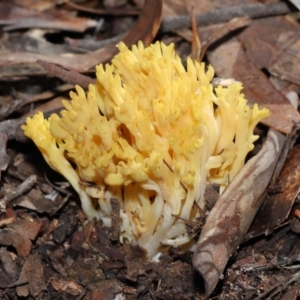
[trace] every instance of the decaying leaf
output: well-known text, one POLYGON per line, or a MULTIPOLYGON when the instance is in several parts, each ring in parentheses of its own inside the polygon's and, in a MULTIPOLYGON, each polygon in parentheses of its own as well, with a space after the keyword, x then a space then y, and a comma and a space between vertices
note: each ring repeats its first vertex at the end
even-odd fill
POLYGON ((195 268, 202 276, 205 283, 205 297, 211 294, 219 280, 230 257, 237 249, 244 237, 254 217, 261 205, 264 199, 262 195, 270 181, 285 140, 285 136, 278 132, 270 130, 267 138, 260 152, 246 163, 246 164, 234 178, 228 187, 220 197, 208 216, 205 224, 202 230, 193 258, 193 264, 195 268))

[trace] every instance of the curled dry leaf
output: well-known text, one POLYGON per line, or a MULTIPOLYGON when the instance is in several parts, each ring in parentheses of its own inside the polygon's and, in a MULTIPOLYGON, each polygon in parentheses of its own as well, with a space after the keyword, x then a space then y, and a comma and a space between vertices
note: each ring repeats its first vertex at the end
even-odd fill
POLYGON ((193 258, 193 264, 195 268, 203 277, 205 284, 205 296, 207 297, 211 294, 219 280, 230 257, 237 249, 244 237, 254 217, 261 205, 264 198, 261 197, 269 183, 285 141, 285 136, 271 129, 267 138, 260 152, 246 163, 227 188, 218 200, 210 213, 202 230, 193 258))

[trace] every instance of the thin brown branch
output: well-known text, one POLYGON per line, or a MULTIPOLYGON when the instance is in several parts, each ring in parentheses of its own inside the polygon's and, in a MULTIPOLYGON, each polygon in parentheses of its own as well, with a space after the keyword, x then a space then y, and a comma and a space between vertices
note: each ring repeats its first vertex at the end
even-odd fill
MULTIPOLYGON (((221 23, 229 21, 234 18, 248 16, 253 19, 258 18, 280 15, 286 14, 292 12, 285 2, 275 2, 277 3, 257 4, 253 4, 237 6, 225 8, 211 10, 207 12, 201 14, 197 14, 196 17, 197 25, 200 26, 208 26, 206 25, 221 23)), ((168 18, 163 20, 161 24, 160 32, 167 32, 191 27, 190 15, 185 15, 183 16, 179 16, 168 18)))
POLYGON ((71 84, 75 85, 79 85, 83 88, 87 88, 89 84, 95 83, 95 80, 87 76, 86 76, 74 71, 64 70, 63 68, 56 65, 52 63, 42 60, 38 59, 37 62, 39 64, 50 74, 59 78, 71 84))

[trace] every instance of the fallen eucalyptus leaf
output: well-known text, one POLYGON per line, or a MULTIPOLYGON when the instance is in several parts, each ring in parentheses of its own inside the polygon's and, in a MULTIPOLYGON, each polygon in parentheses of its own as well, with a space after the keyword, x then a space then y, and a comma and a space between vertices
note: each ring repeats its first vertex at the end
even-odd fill
POLYGON ((224 269, 229 259, 244 239, 245 235, 264 199, 263 194, 270 181, 285 141, 285 136, 274 130, 270 129, 266 140, 260 152, 247 162, 220 197, 210 213, 202 230, 193 258, 193 266, 202 275, 205 285, 205 297, 208 297, 213 291, 219 280, 222 276, 224 269))

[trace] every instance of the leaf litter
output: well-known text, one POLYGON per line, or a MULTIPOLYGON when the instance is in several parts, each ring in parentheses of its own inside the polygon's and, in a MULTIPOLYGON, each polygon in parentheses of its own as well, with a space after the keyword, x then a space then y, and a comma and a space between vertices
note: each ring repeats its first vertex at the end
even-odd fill
MULTIPOLYGON (((33 299, 200 299, 204 295, 216 299, 295 299, 299 293, 300 276, 298 270, 300 240, 298 236, 300 232, 298 194, 298 151, 297 131, 287 160, 275 184, 267 190, 267 199, 253 223, 256 239, 242 233, 226 261, 227 265, 215 282, 199 275, 192 262, 193 253, 179 248, 170 248, 169 252, 161 256, 159 263, 146 261, 144 249, 117 241, 120 228, 118 202, 113 203, 114 211, 113 226, 109 228, 95 220, 88 222, 81 210, 74 192, 64 180, 48 167, 32 144, 28 143, 19 127, 24 121, 25 116, 42 109, 46 115, 60 108, 60 99, 68 97, 66 93, 75 83, 85 87, 94 80, 91 72, 96 64, 109 60, 115 52, 116 41, 121 38, 131 45, 141 38, 147 45, 154 40, 175 41, 182 56, 191 54, 192 48, 186 41, 192 41, 192 32, 187 28, 191 26, 177 21, 183 16, 190 18, 191 7, 182 1, 170 0, 164 2, 163 10, 161 1, 145 1, 136 5, 132 2, 105 1, 102 7, 84 0, 78 4, 67 1, 58 5, 44 0, 32 11, 30 1, 1 2, 4 11, 10 11, 2 19, 0 71, 1 88, 0 131, 1 143, 0 160, 1 164, 0 201, 2 211, 0 217, 0 298, 7 299, 21 297, 33 299), (116 40, 109 26, 121 22, 129 17, 136 25, 121 34, 116 40), (85 39, 100 42, 107 40, 104 48, 80 49, 80 42, 85 39), (103 29, 96 30, 100 16, 105 19, 103 29), (27 35, 28 31, 37 29, 39 35, 27 35), (53 43, 52 37, 58 38, 59 43, 53 43)), ((264 124, 283 133, 289 133, 295 123, 299 123, 299 114, 285 98, 288 91, 300 91, 298 77, 298 24, 292 15, 284 16, 292 10, 283 2, 270 1, 266 15, 256 20, 252 8, 259 3, 251 0, 251 9, 241 1, 226 1, 226 6, 245 12, 243 16, 251 16, 236 21, 220 17, 224 25, 198 26, 202 15, 220 9, 225 4, 221 1, 208 5, 208 1, 196 1, 194 5, 200 40, 194 53, 213 65, 218 77, 232 78, 243 82, 245 95, 249 102, 269 107, 273 114, 264 124), (283 16, 266 18, 273 15, 276 4, 281 9, 276 13, 283 16), (275 80, 280 87, 272 86, 275 80)), ((199 220, 199 224, 188 224, 199 232, 206 220, 199 220)), ((248 174, 242 176, 241 190, 249 183, 248 174)), ((266 134, 266 128, 261 125, 258 129, 263 139, 266 134)), ((211 199, 210 209, 214 210, 214 201, 221 205, 223 200, 211 199)), ((221 247, 225 243, 217 239, 217 244, 221 247)), ((250 222, 245 213, 246 222, 250 222)))

